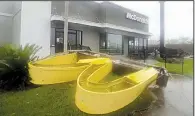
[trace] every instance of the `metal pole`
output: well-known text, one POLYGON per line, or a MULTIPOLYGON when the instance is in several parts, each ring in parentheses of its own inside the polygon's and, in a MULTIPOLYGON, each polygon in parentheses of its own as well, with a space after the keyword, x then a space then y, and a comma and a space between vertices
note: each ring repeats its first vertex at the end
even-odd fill
POLYGON ((165 54, 165 68, 166 68, 167 56, 165 54))
POLYGON ((183 74, 183 68, 184 62, 184 58, 182 58, 182 76, 183 74))
POLYGON ((145 54, 146 50, 145 52, 146 48, 144 46, 145 42, 144 44, 144 38, 142 38, 143 40, 143 48, 142 46, 144 58, 144 62, 145 64, 145 59, 146 57, 145 58, 146 52, 145 54))
POLYGON ((161 52, 160 57, 163 58, 164 50, 164 1, 160 1, 160 54, 161 52))
POLYGON ((65 1, 65 5, 64 16, 64 52, 67 53, 68 37, 68 13, 69 5, 69 1, 65 1))

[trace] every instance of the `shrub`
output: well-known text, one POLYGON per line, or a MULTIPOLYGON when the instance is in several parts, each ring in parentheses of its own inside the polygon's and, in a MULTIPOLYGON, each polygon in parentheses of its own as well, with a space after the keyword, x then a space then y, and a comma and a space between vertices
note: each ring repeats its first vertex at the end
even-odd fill
POLYGON ((28 62, 31 61, 35 60, 39 57, 36 56, 36 54, 40 48, 41 47, 36 46, 35 44, 31 45, 28 44, 23 47, 21 46, 17 47, 19 46, 10 45, 9 43, 9 45, 5 45, 0 47, 0 89, 8 90, 19 89, 23 89, 29 84, 30 78, 28 70, 28 62))

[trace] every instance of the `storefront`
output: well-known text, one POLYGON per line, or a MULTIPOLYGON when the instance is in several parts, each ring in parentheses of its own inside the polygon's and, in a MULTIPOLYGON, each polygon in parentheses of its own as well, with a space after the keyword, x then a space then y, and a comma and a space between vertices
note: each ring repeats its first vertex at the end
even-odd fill
POLYGON ((66 17, 64 16, 65 6, 65 1, 28 1, 21 1, 19 5, 15 4, 15 7, 18 8, 16 15, 10 15, 10 18, 14 18, 13 26, 9 28, 13 28, 13 38, 9 40, 13 40, 19 45, 32 44, 36 44, 42 47, 42 50, 38 54, 39 56, 44 57, 48 55, 63 52, 66 45, 68 50, 81 49, 90 49, 94 51, 108 53, 108 54, 130 56, 128 55, 143 53, 144 50, 147 49, 148 37, 151 35, 148 31, 148 17, 142 14, 106 1, 101 3, 97 3, 93 1, 69 1, 68 7, 66 7, 68 14, 66 17), (68 19, 67 32, 68 33, 64 33, 64 18, 68 19), (67 38, 64 38, 64 35, 67 35, 67 38))
MULTIPOLYGON (((124 55, 126 56, 134 54, 143 53, 147 48, 148 37, 151 35, 148 31, 148 17, 139 13, 130 10, 117 5, 110 2, 104 2, 100 3, 83 1, 69 1, 68 22, 68 49, 80 49, 79 45, 85 46, 89 46, 91 50, 102 52, 115 55, 124 55)), ((63 27, 64 29, 63 19, 64 9, 64 2, 60 1, 61 2, 53 1, 52 0, 51 9, 52 7, 51 26, 52 31, 51 36, 51 46, 55 47, 55 52, 63 52, 63 43, 61 43, 61 50, 59 50, 58 40, 60 32, 63 39, 63 27)))

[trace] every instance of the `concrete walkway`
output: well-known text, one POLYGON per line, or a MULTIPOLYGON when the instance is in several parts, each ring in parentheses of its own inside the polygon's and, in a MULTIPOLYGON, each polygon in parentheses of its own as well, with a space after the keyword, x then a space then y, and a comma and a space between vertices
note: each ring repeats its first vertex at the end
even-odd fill
MULTIPOLYGON (((139 60, 131 59, 127 57, 123 56, 114 55, 114 57, 118 58, 116 59, 122 59, 120 60, 126 61, 130 60, 135 61, 142 63, 144 63, 144 60, 139 60)), ((149 58, 145 60, 146 65, 147 64, 154 65, 160 62, 158 62, 158 61, 154 59, 149 58)))
POLYGON ((142 113, 142 116, 193 116, 193 80, 187 77, 183 76, 174 76, 171 78, 169 78, 169 80, 166 88, 165 88, 161 90, 153 90, 154 94, 157 96, 158 100, 153 104, 151 109, 144 113, 142 113))

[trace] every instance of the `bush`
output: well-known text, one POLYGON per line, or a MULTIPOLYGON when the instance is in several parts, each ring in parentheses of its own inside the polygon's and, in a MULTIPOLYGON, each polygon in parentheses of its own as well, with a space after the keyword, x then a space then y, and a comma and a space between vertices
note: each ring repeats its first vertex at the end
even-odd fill
POLYGON ((0 89, 7 90, 19 89, 23 89, 29 84, 30 78, 28 70, 28 62, 36 60, 38 58, 35 54, 37 53, 40 48, 34 44, 32 45, 27 44, 24 48, 22 46, 18 47, 13 45, 8 44, 10 45, 5 45, 0 47, 0 89))

